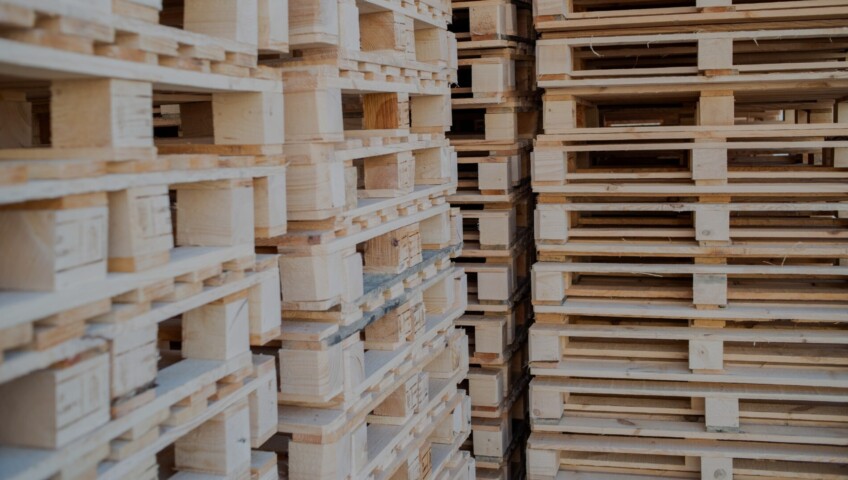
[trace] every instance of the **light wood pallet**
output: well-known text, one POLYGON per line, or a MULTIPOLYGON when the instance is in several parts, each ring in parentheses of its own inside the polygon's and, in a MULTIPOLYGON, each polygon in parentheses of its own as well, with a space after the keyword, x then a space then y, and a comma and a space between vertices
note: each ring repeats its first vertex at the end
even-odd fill
MULTIPOLYGON (((172 470, 177 478, 191 478, 199 473, 231 478, 275 478, 275 456, 252 451, 275 432, 277 412, 272 406, 277 384, 272 359, 250 353, 250 343, 280 334, 279 268, 277 256, 255 255, 254 238, 286 233, 286 165, 283 153, 282 83, 277 73, 257 66, 258 50, 286 51, 287 25, 276 22, 274 32, 259 33, 271 19, 244 3, 230 9, 205 7, 202 2, 182 1, 178 22, 160 21, 161 2, 0 1, 2 56, 0 167, 2 172, 0 238, 0 336, 3 340, 0 378, 3 424, 0 442, 0 475, 4 478, 153 478, 172 470), (170 463, 156 460, 162 451, 175 452, 170 463), (176 112, 193 117, 186 123, 173 123, 176 112)), ((283 1, 261 1, 262 8, 285 9, 283 1)))
POLYGON ((467 373, 467 337, 451 325, 464 309, 464 274, 450 266, 444 273, 408 291, 398 307, 351 335, 344 338, 327 324, 286 321, 280 353, 281 381, 279 431, 287 436, 278 439, 280 451, 285 451, 289 478, 312 478, 316 475, 351 475, 355 478, 394 478, 395 472, 403 472, 411 478, 438 477, 470 431, 468 421, 470 407, 467 396, 457 389, 457 384, 467 373), (446 305, 443 296, 447 289, 454 300, 446 305), (315 462, 314 458, 324 458, 324 463, 315 462))
POLYGON ((536 322, 530 329, 531 372, 530 411, 533 432, 528 443, 528 479, 578 478, 841 478, 845 477, 845 313, 848 308, 843 274, 848 252, 843 238, 846 191, 843 135, 846 86, 842 67, 845 5, 835 2, 537 2, 538 85, 545 89, 544 134, 538 137, 532 166, 533 190, 539 194, 535 220, 539 262, 533 268, 533 299, 536 322))
POLYGON ((456 41, 445 28, 450 6, 442 2, 356 2, 335 0, 306 2, 291 10, 293 56, 263 55, 262 63, 280 68, 284 79, 287 115, 300 120, 286 124, 287 156, 291 160, 289 206, 292 230, 304 232, 326 230, 347 233, 363 226, 373 226, 395 211, 401 215, 410 202, 444 195, 455 189, 455 154, 443 135, 449 127, 449 84, 456 76, 456 41), (353 20, 340 22, 339 17, 353 20))
POLYGON ((734 0, 633 1, 553 0, 541 0, 535 4, 535 28, 543 33, 552 32, 576 35, 605 35, 612 31, 624 34, 655 33, 659 32, 728 31, 753 27, 760 28, 796 28, 804 26, 839 25, 848 13, 845 2, 840 0, 814 0, 810 1, 782 0, 775 1, 769 0, 751 2, 734 0))

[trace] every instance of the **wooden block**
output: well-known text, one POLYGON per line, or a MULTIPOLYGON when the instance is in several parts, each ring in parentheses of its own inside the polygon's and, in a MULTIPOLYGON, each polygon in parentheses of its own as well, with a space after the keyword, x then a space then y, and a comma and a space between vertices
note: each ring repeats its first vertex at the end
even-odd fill
POLYGON ((467 368, 468 362, 468 338, 461 329, 454 329, 451 333, 448 339, 448 347, 426 365, 424 371, 428 373, 431 378, 450 378, 457 374, 460 369, 467 368))
POLYGON ((249 244, 253 244, 254 224, 253 188, 251 179, 202 182, 187 184, 181 184, 175 187, 177 191, 177 244, 181 246, 227 246, 249 244))
POLYGON ((167 263, 170 258, 170 249, 174 247, 169 196, 167 186, 155 186, 134 188, 109 193, 109 271, 130 272, 143 270, 167 263))
POLYGON ((125 80, 107 79, 61 80, 52 82, 50 111, 51 119, 51 138, 53 147, 153 147, 153 137, 152 88, 150 83, 125 80))
MULTIPOLYGON (((288 1, 289 19, 289 31, 290 43, 292 47, 320 43, 339 45, 339 2, 334 0, 312 0, 298 2, 288 1)), ((359 45, 358 41, 351 45, 359 45)))
POLYGON ((733 69, 733 42, 732 38, 700 38, 698 41, 698 69, 702 71, 709 70, 722 70, 733 69))
POLYGON ((500 369, 482 368, 471 368, 468 375, 469 391, 472 406, 496 407, 500 405, 504 398, 503 397, 504 384, 506 381, 504 372, 500 369))
POLYGON ((514 290, 514 274, 509 266, 505 267, 498 265, 484 265, 476 267, 477 287, 477 296, 479 300, 507 302, 514 290))
POLYGON ((371 13, 359 13, 360 47, 361 51, 394 51, 405 52, 407 47, 406 43, 407 39, 403 29, 404 19, 402 14, 390 10, 371 13))
POLYGON ((450 99, 449 95, 413 96, 409 98, 411 117, 411 129, 416 132, 425 132, 434 133, 447 131, 450 127, 452 122, 452 113, 450 99))
POLYGON ((558 420, 562 418, 564 409, 566 394, 556 391, 545 390, 541 388, 531 388, 530 393, 530 411, 534 419, 547 419, 558 420))
POLYGON ((419 28, 414 30, 414 38, 415 60, 420 62, 431 63, 442 63, 447 61, 451 54, 450 44, 448 32, 439 28, 419 28))
POLYGON ((532 279, 533 300, 560 303, 566 298, 565 292, 566 284, 565 274, 559 271, 539 271, 534 267, 531 274, 533 278, 532 279))
POLYGON ((251 463, 250 448, 250 426, 247 400, 243 400, 235 403, 222 412, 193 430, 175 442, 175 466, 176 470, 224 475, 230 478, 239 478, 247 472, 248 477, 251 463))
POLYGON ((734 126, 735 122, 735 97, 730 93, 726 95, 711 94, 709 95, 701 95, 698 107, 699 120, 698 125, 734 126))
POLYGON ((274 268, 273 273, 249 289, 248 297, 249 331, 251 344, 255 345, 257 341, 263 343, 270 340, 269 335, 275 336, 279 335, 281 324, 281 293, 279 272, 278 268, 274 268))
POLYGON ((364 286, 363 275, 364 271, 363 258, 360 253, 353 253, 344 257, 342 261, 342 279, 344 283, 342 287, 342 301, 349 302, 357 301, 364 293, 364 286))
POLYGON ((344 382, 344 386, 345 398, 357 398, 361 390, 360 386, 364 381, 366 377, 365 364, 365 356, 364 343, 356 336, 348 338, 344 343, 343 354, 344 382))
POLYGON ((344 370, 342 344, 336 344, 321 351, 291 349, 284 346, 279 352, 280 390, 282 394, 302 397, 328 399, 342 393, 344 386, 344 370))
POLYGON ((515 82, 514 71, 515 65, 514 61, 507 59, 496 58, 482 62, 476 62, 471 65, 471 87, 473 93, 504 93, 515 89, 515 82))
POLYGON ((248 396, 250 429, 250 443, 252 448, 258 448, 276 433, 278 421, 277 388, 274 360, 269 360, 256 367, 256 374, 260 377, 268 372, 267 380, 262 383, 248 396))
POLYGON ((739 400, 735 398, 727 398, 705 397, 705 423, 708 431, 719 432, 736 431, 740 428, 739 417, 739 400))
POLYGON ((364 423, 352 432, 344 435, 338 441, 319 444, 303 443, 296 441, 288 442, 288 452, 289 478, 304 478, 326 480, 342 480, 349 477, 352 472, 358 472, 364 465, 363 455, 367 460, 367 437, 366 426, 364 423))
POLYGON ((392 231, 369 240, 365 243, 363 272, 368 273, 383 273, 398 274, 417 264, 422 261, 421 239, 418 224, 412 224, 392 231))
POLYGON ((20 148, 32 146, 33 132, 33 128, 32 105, 27 100, 25 95, 10 95, 4 92, 0 92, 0 123, 3 127, 0 131, 0 148, 20 148))
POLYGON ((571 12, 573 12, 572 0, 538 0, 534 7, 536 10, 534 15, 543 16, 556 16, 560 15, 567 18, 571 12))
POLYGON ((703 274, 697 273, 693 275, 693 303, 697 306, 727 306, 727 274, 703 274))
POLYGON ((537 361, 557 362, 561 360, 562 356, 562 341, 560 337, 556 335, 552 335, 551 332, 531 327, 529 339, 529 358, 530 362, 537 361))
POLYGON ((108 213, 105 204, 106 198, 105 194, 93 194, 83 201, 83 208, 55 208, 51 205, 37 205, 31 208, 0 210, 0 251, 8 252, 0 257, 0 289, 52 291, 106 278, 107 252, 108 213))
POLYGON ((368 129, 400 129, 409 127, 409 98, 408 94, 402 93, 371 93, 362 95, 363 121, 363 128, 368 129))
POLYGON ((498 214, 488 214, 485 212, 478 217, 479 240, 481 247, 489 247, 504 248, 510 246, 514 237, 516 229, 516 220, 513 209, 501 211, 495 210, 487 211, 498 214))
POLYGON ((358 190, 359 198, 394 197, 406 195, 412 192, 415 186, 416 169, 415 164, 415 158, 411 151, 368 158, 363 162, 364 190, 358 190))
POLYGON ((214 115, 214 123, 215 143, 219 145, 276 145, 283 144, 285 140, 284 113, 284 98, 281 92, 265 92, 247 93, 239 92, 237 93, 216 93, 212 95, 212 104, 214 115))
POLYGON ((287 211, 286 174, 279 174, 266 177, 255 178, 253 183, 254 189, 254 230, 256 238, 269 238, 284 235, 287 231, 287 211))
POLYGON ((346 277, 343 274, 344 265, 341 252, 333 252, 327 255, 299 257, 288 255, 282 255, 279 259, 283 300, 287 302, 328 300, 340 296, 343 291, 343 284, 346 277))
POLYGON ((423 249, 437 249, 444 248, 451 244, 452 239, 451 232, 451 213, 446 211, 428 218, 420 222, 419 227, 423 249))
POLYGON ((559 451, 553 450, 547 450, 535 449, 528 445, 527 452, 527 470, 528 478, 555 478, 559 470, 560 462, 560 455, 559 451))
POLYGON ((446 277, 428 288, 424 292, 424 301, 426 313, 432 315, 445 313, 454 307, 456 302, 456 291, 453 284, 453 279, 450 277, 446 277))
MULTIPOLYGON (((567 78, 572 71, 572 53, 570 48, 564 48, 559 45, 541 44, 536 47, 536 56, 537 74, 541 79, 545 76, 553 76, 567 78)), ((547 108, 547 101, 545 101, 545 108, 547 108)))
POLYGON ((451 147, 439 147, 413 151, 415 174, 413 184, 429 185, 449 183, 457 178, 456 171, 456 153, 451 147))
POLYGON ((159 355, 157 345, 157 324, 139 329, 132 330, 115 337, 110 345, 111 372, 110 397, 114 399, 128 394, 147 385, 152 385, 156 378, 159 355))
POLYGON ((505 113, 486 113, 484 118, 485 126, 485 140, 513 140, 517 139, 519 134, 518 115, 512 112, 505 113))
POLYGON ((210 359, 215 360, 228 360, 249 351, 249 310, 247 296, 247 290, 183 313, 182 336, 182 353, 185 358, 210 359))
POLYGON ((356 204, 356 171, 354 167, 353 195, 348 195, 346 189, 346 170, 344 164, 340 162, 302 165, 292 165, 287 167, 286 180, 286 201, 288 209, 288 213, 294 220, 301 219, 305 216, 309 219, 327 218, 345 209, 350 199, 356 204))
POLYGON ((727 178, 727 148, 698 148, 697 145, 692 151, 692 176, 693 180, 714 180, 726 182, 727 178))
POLYGON ((511 421, 507 416, 499 419, 476 419, 472 424, 473 440, 473 451, 475 456, 482 456, 500 458, 504 456, 509 446, 511 435, 511 421))
POLYGON ((570 216, 565 210, 558 208, 547 208, 543 205, 538 205, 534 213, 535 219, 534 226, 536 241, 559 241, 564 242, 569 239, 568 233, 570 226, 570 216))
POLYGON ((258 45, 259 24, 257 0, 184 0, 184 29, 189 31, 196 32, 249 44, 254 46, 258 45))
POLYGON ((733 458, 717 457, 711 457, 701 456, 701 478, 705 479, 726 480, 731 480, 733 477, 733 458))
POLYGON ((730 213, 727 207, 722 205, 699 205, 695 213, 695 238, 699 241, 711 241, 730 242, 730 213))
POLYGON ((258 18, 258 28, 257 37, 259 50, 265 52, 287 53, 289 49, 289 37, 288 33, 289 17, 289 2, 286 0, 257 0, 258 18))
POLYGON ((343 139, 344 132, 341 105, 342 100, 340 88, 314 87, 306 91, 298 90, 290 90, 287 83, 284 86, 284 99, 285 118, 298 120, 285 122, 285 137, 289 142, 303 141, 334 140, 339 141, 343 139))
POLYGON ((578 117, 578 106, 576 100, 570 99, 563 99, 559 97, 546 97, 544 102, 543 111, 543 127, 546 132, 551 132, 574 129, 584 126, 579 124, 578 117))
POLYGON ((564 182, 567 178, 567 154, 563 151, 550 151, 537 149, 532 154, 531 166, 532 170, 531 172, 532 178, 536 181, 564 182))
MULTIPOLYGON (((368 422, 372 423, 398 425, 402 425, 418 411, 422 398, 421 389, 428 390, 427 375, 423 373, 414 375, 401 385, 393 392, 376 408, 370 413, 368 422)), ((426 392, 424 396, 426 404, 426 392)))
POLYGON ((395 350, 398 345, 413 340, 419 331, 424 325, 424 316, 423 295, 418 293, 398 307, 388 312, 384 316, 367 326, 364 331, 365 337, 365 347, 370 350, 395 350))
POLYGON ((27 447, 52 449, 61 448, 109 421, 109 367, 108 354, 98 354, 69 365, 41 370, 0 385, 0 440, 3 444, 27 447))
POLYGON ((723 368, 723 341, 719 340, 689 340, 689 368, 696 371, 721 371, 723 368))

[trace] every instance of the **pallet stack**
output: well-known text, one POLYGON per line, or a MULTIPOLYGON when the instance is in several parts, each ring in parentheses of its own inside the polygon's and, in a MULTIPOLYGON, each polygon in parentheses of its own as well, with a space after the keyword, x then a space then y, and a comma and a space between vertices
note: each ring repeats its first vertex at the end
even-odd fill
POLYGON ((848 477, 848 434, 846 430, 848 315, 848 110, 848 1, 637 1, 539 0, 536 4, 538 83, 544 89, 544 134, 537 138, 533 166, 533 188, 539 195, 536 219, 539 263, 533 266, 533 301, 537 320, 530 333, 532 435, 527 446, 529 479, 577 478, 834 479, 848 477))
POLYGON ((290 54, 263 54, 261 63, 281 71, 285 95, 288 221, 288 233, 259 241, 260 250, 280 255, 283 327, 279 337, 256 341, 254 351, 277 355, 280 390, 278 433, 262 448, 280 457, 280 473, 290 479, 474 479, 474 460, 459 448, 470 433, 469 400, 459 384, 467 373, 468 339, 455 325, 466 304, 466 275, 450 261, 462 248, 459 212, 447 203, 447 195, 456 190, 456 155, 444 136, 451 123, 449 85, 456 76, 455 38, 446 28, 451 6, 443 1, 306 0, 289 3, 290 54))
POLYGON ((250 353, 250 338, 279 334, 279 272, 276 255, 255 255, 255 238, 286 233, 286 170, 282 145, 284 137, 282 80, 278 72, 258 65, 259 52, 286 52, 285 3, 274 0, 253 2, 153 1, 2 0, 0 4, 0 352, 0 475, 3 479, 89 478, 262 478, 277 478, 275 454, 255 450, 277 431, 276 382, 273 357, 250 353))
POLYGON ((534 39, 531 3, 517 0, 477 0, 453 3, 454 16, 451 28, 457 35, 459 60, 458 82, 452 89, 453 125, 450 134, 451 144, 458 152, 459 185, 457 193, 450 197, 451 204, 461 208, 464 249, 458 263, 469 276, 467 313, 457 322, 469 335, 471 369, 468 376, 468 387, 471 398, 472 436, 466 447, 474 453, 479 478, 511 480, 523 476, 525 443, 528 432, 526 395, 529 378, 526 351, 530 309, 530 269, 534 256, 532 244, 532 197, 529 184, 531 143, 536 130, 539 107, 535 86, 534 39))

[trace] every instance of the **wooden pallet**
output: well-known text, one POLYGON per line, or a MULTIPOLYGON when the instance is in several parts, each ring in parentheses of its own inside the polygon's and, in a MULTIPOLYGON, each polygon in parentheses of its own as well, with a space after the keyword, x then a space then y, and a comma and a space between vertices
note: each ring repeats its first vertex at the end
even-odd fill
POLYGON ((656 438, 636 439, 614 436, 586 435, 566 435, 533 433, 528 441, 528 479, 549 479, 573 475, 594 479, 655 478, 659 476, 675 478, 696 478, 728 476, 746 479, 765 478, 802 478, 835 479, 844 477, 846 448, 842 447, 771 444, 743 441, 716 441, 708 440, 694 441, 656 438))
MULTIPOLYGON (((220 422, 233 415, 239 418, 240 428, 255 443, 261 443, 271 432, 253 428, 266 426, 248 422, 248 408, 253 408, 261 395, 272 395, 276 387, 272 360, 267 357, 251 357, 249 351, 228 361, 186 359, 165 368, 157 374, 156 396, 128 415, 108 421, 85 433, 73 443, 55 450, 5 447, 0 448, 0 464, 7 478, 46 478, 57 473, 67 473, 72 475, 97 473, 99 478, 122 478, 126 475, 148 470, 150 458, 169 445, 187 441, 184 437, 194 430, 195 438, 204 438, 206 429, 211 429, 208 447, 226 451, 236 449, 232 456, 240 461, 235 465, 201 459, 204 446, 192 441, 185 445, 197 453, 189 453, 178 462, 178 468, 187 471, 197 467, 195 461, 202 461, 208 471, 232 474, 245 468, 244 459, 250 459, 250 444, 232 440, 228 442, 212 434, 214 422, 220 422)), ((276 416, 276 412, 256 411, 257 414, 276 416)))
MULTIPOLYGON (((358 479, 374 474, 386 479, 410 457, 409 452, 419 452, 427 440, 450 446, 437 453, 439 457, 447 457, 449 453, 457 449, 469 432, 467 421, 468 409, 467 397, 457 393, 456 384, 465 374, 468 363, 461 357, 465 336, 444 326, 441 334, 434 337, 428 332, 433 344, 418 353, 414 368, 412 362, 398 363, 398 367, 405 364, 409 370, 378 390, 373 388, 355 409, 334 408, 330 409, 319 409, 302 406, 286 406, 281 409, 280 431, 292 433, 292 437, 288 444, 289 477, 297 477, 323 472, 351 472, 358 479), (318 454, 327 461, 322 465, 309 460, 318 454), (403 451, 404 455, 391 455, 391 451, 403 451), (308 412, 323 412, 319 417, 308 412), (343 456, 340 452, 352 452, 343 456)), ((436 447, 431 447, 431 455, 436 454, 436 447)), ((437 465, 432 462, 430 469, 436 469, 437 465)))
MULTIPOLYGON (((329 312, 313 314, 346 323, 356 321, 368 307, 369 302, 373 308, 393 296, 379 297, 410 278, 414 279, 434 261, 423 263, 425 251, 447 251, 451 254, 462 245, 457 228, 459 211, 452 212, 448 205, 444 204, 390 221, 369 230, 323 243, 275 247, 282 254, 280 262, 284 301, 283 310, 306 312, 329 312)), ((431 261, 436 257, 428 256, 431 261)))
POLYGON ((690 1, 596 2, 589 0, 571 1, 553 0, 537 4, 535 26, 543 35, 549 31, 562 32, 572 32, 576 35, 598 34, 603 35, 613 31, 623 34, 691 32, 709 30, 732 30, 755 26, 763 28, 794 28, 805 25, 838 24, 839 19, 846 17, 845 2, 839 0, 743 2, 731 0, 702 0, 690 1))
POLYGON ((459 177, 457 192, 449 197, 449 201, 456 204, 469 203, 501 202, 523 204, 512 200, 510 194, 526 185, 530 177, 530 143, 525 141, 514 144, 497 145, 487 142, 478 142, 471 140, 452 140, 453 144, 458 153, 459 177), (480 194, 477 200, 468 195, 480 194))

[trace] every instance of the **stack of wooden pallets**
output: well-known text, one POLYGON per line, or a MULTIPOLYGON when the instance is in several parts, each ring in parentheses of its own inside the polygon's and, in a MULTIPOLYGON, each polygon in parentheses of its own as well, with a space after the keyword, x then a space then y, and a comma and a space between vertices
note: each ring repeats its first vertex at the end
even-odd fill
POLYGON ((286 51, 285 3, 272 0, 255 2, 153 1, 1 0, 0 9, 0 359, 0 477, 7 479, 86 478, 278 478, 274 453, 255 450, 277 431, 275 359, 250 352, 250 339, 280 334, 279 272, 275 255, 255 255, 255 238, 286 232, 283 96, 280 72, 257 65, 259 51, 286 51))
POLYGON ((544 134, 537 138, 533 166, 533 188, 539 194, 536 218, 539 263, 533 266, 533 300, 537 322, 530 331, 532 433, 527 450, 529 479, 575 478, 834 479, 848 477, 848 370, 848 281, 848 102, 848 1, 637 1, 539 0, 536 5, 538 84, 544 88, 544 134))
POLYGON ((532 196, 529 185, 531 145, 540 111, 535 86, 532 15, 530 2, 514 0, 476 0, 453 3, 453 29, 458 39, 458 81, 452 90, 453 124, 449 137, 458 154, 459 191, 450 197, 451 204, 462 208, 464 249, 458 263, 469 276, 469 302, 467 312, 458 322, 469 335, 471 368, 468 378, 472 407, 472 437, 467 447, 474 452, 479 477, 494 479, 518 478, 523 474, 525 441, 528 432, 526 402, 528 379, 526 345, 528 321, 531 315, 529 270, 533 262, 532 231, 532 196))
POLYGON ((474 460, 459 448, 470 433, 469 400, 459 383, 467 374, 468 338, 454 324, 466 307, 466 276, 450 259, 462 249, 459 212, 447 203, 447 195, 456 190, 456 157, 444 134, 451 122, 449 85, 456 75, 455 38, 446 28, 451 6, 443 1, 345 0, 306 0, 289 3, 290 54, 263 54, 261 63, 279 70, 284 81, 289 232, 257 242, 261 250, 280 255, 283 321, 281 334, 253 350, 277 355, 280 387, 278 434, 261 448, 278 453, 281 473, 291 479, 468 479, 474 476, 474 460))

